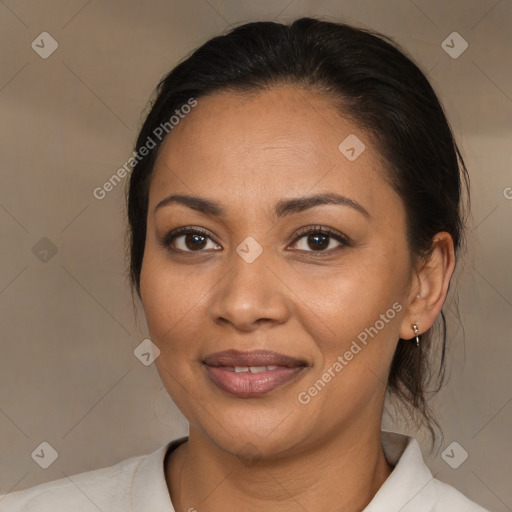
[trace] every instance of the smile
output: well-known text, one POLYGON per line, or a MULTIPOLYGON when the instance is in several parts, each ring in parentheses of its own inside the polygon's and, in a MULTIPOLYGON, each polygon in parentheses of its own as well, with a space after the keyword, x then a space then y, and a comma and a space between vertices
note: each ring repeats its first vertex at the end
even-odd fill
POLYGON ((263 366, 242 366, 238 367, 216 366, 211 366, 205 365, 206 370, 211 382, 223 391, 231 395, 237 396, 241 398, 253 398, 265 395, 283 386, 296 378, 306 368, 305 366, 289 367, 273 365, 263 366))
POLYGON ((202 362, 210 380, 215 386, 224 392, 242 398, 253 398, 262 396, 283 386, 298 377, 307 366, 307 362, 302 359, 272 351, 264 350, 240 351, 236 349, 230 349, 208 355, 202 362))

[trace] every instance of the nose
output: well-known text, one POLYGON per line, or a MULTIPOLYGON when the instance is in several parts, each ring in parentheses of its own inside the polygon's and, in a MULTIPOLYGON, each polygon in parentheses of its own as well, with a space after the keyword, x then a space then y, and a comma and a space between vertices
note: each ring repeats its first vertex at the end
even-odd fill
POLYGON ((252 331, 259 328, 266 323, 269 327, 287 322, 290 312, 290 306, 288 289, 278 277, 278 271, 272 263, 271 259, 264 250, 254 261, 250 262, 245 260, 235 252, 231 255, 228 269, 211 298, 212 301, 209 310, 215 324, 230 325, 240 331, 252 331))

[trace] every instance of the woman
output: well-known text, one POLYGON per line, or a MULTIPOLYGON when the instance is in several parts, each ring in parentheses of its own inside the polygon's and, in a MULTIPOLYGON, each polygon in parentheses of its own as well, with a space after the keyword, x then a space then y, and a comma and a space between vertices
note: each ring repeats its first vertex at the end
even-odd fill
POLYGON ((439 102, 422 72, 385 37, 344 25, 303 18, 288 26, 274 23, 250 23, 209 41, 160 81, 155 100, 138 137, 128 196, 132 285, 142 301, 159 372, 166 389, 191 424, 188 437, 172 441, 150 455, 132 458, 111 467, 85 473, 8 495, 0 503, 3 512, 55 510, 162 511, 300 510, 345 511, 484 511, 452 487, 435 479, 423 462, 418 443, 414 438, 380 430, 385 398, 398 397, 433 430, 424 390, 433 371, 428 356, 439 354, 442 370, 445 340, 432 340, 431 328, 441 315, 463 235, 462 198, 468 175, 439 102))

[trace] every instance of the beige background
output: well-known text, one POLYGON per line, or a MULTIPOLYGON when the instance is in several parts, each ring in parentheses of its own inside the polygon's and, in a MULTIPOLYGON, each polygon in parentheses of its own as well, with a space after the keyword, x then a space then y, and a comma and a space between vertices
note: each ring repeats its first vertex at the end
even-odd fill
MULTIPOLYGON (((427 458, 435 477, 448 482, 482 505, 497 511, 512 510, 511 470, 512 382, 510 377, 512 312, 511 233, 512 199, 511 148, 512 114, 512 2, 508 0, 277 1, 195 0, 120 1, 52 0, 37 2, 7 0, 0 2, 0 67, 1 137, 0 220, 0 304, 2 328, 0 371, 0 493, 23 489, 36 484, 115 463, 127 457, 150 452, 168 440, 186 434, 186 424, 165 393, 153 365, 145 367, 132 352, 147 335, 141 313, 136 324, 126 277, 123 250, 123 182, 102 200, 94 199, 92 189, 102 185, 129 157, 148 98, 160 77, 193 48, 230 26, 255 19, 289 20, 304 15, 328 16, 385 33, 404 46, 427 73, 444 104, 472 175, 473 209, 469 246, 459 284, 462 330, 455 320, 450 321, 450 381, 436 399, 436 411, 446 436, 438 452, 427 458), (451 469, 440 456, 443 450, 456 440, 470 455, 458 469, 451 469), (450 57, 440 45, 451 32, 458 31, 470 46, 457 60, 450 57), (35 463, 30 454, 45 440, 58 452, 58 458, 46 471, 35 463), (60 46, 45 60, 30 45, 42 31, 48 31, 60 46), (57 251, 53 256, 47 240, 51 241, 57 251)), ((408 433, 407 428, 387 420, 384 425, 408 433)))

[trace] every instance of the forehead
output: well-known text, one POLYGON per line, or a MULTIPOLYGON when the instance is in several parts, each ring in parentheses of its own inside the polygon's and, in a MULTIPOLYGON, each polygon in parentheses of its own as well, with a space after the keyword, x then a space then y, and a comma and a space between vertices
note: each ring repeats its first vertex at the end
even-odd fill
POLYGON ((255 156, 255 152, 260 153, 267 152, 269 158, 281 156, 299 161, 305 158, 310 160, 334 156, 338 145, 336 141, 345 134, 360 130, 340 116, 332 100, 319 94, 288 86, 283 86, 248 94, 225 91, 199 98, 197 107, 179 124, 175 127, 164 143, 164 151, 169 144, 174 146, 173 156, 182 157, 184 152, 194 148, 202 155, 205 141, 215 146, 219 156, 250 160, 255 156))
POLYGON ((334 190, 357 196, 358 201, 370 204, 374 201, 375 188, 388 186, 384 179, 379 155, 366 133, 342 114, 332 99, 324 95, 289 86, 283 86, 248 95, 242 93, 222 92, 199 98, 197 106, 179 122, 166 138, 160 150, 151 184, 150 203, 155 204, 161 195, 170 190, 205 195, 233 200, 233 196, 241 197, 250 194, 254 202, 268 200, 269 196, 300 195, 318 188, 334 190))

